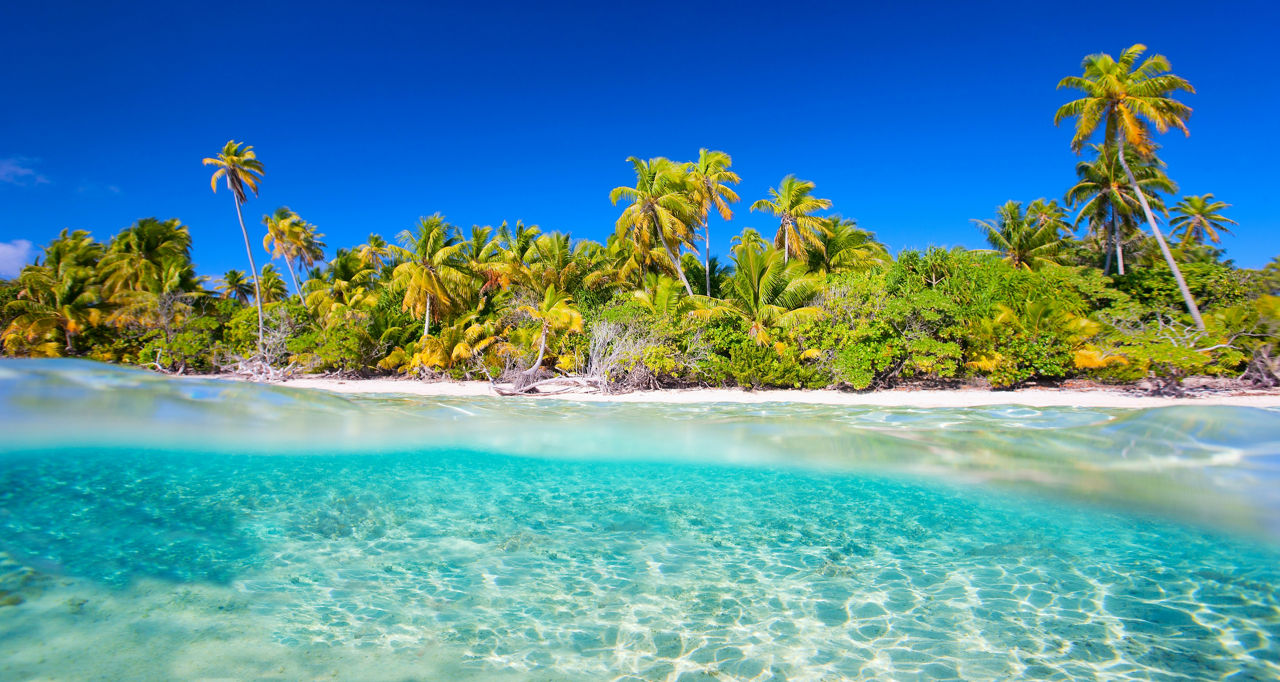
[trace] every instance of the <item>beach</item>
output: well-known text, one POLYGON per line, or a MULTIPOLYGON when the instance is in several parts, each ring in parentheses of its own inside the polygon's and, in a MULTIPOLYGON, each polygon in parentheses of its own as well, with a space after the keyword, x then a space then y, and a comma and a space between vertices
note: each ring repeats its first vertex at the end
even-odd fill
MULTIPOLYGON (((858 407, 947 408, 1000 405, 1018 405, 1030 407, 1066 407, 1136 409, 1182 405, 1221 405, 1266 408, 1280 407, 1280 392, 1256 390, 1226 390, 1198 393, 1185 397, 1166 397, 1150 395, 1135 389, 1105 387, 1101 388, 1029 388, 999 391, 975 388, 943 389, 902 389, 864 392, 848 392, 833 390, 746 390, 739 388, 674 388, 611 394, 579 392, 533 395, 526 398, 602 402, 680 404, 716 403, 751 404, 780 402, 858 407)), ((435 398, 497 397, 489 383, 481 381, 423 381, 388 378, 353 379, 300 377, 276 383, 284 387, 327 391, 342 394, 393 394, 435 398)), ((206 376, 200 378, 244 380, 230 375, 206 376)))

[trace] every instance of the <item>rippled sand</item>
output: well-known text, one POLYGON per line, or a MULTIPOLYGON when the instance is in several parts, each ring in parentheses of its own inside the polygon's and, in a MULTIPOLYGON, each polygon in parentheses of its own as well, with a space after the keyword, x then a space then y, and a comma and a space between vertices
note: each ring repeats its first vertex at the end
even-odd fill
POLYGON ((181 456, 67 454, 62 458, 13 461, 2 479, 0 539, 9 550, 0 584, 24 603, 0 609, 0 638, 7 652, 0 677, 74 679, 99 669, 110 678, 336 676, 369 679, 457 678, 706 680, 943 678, 1160 679, 1170 675, 1217 679, 1273 679, 1280 674, 1280 554, 1261 546, 1146 519, 968 489, 941 488, 892 479, 702 466, 514 460, 498 457, 228 457, 212 463, 181 456))

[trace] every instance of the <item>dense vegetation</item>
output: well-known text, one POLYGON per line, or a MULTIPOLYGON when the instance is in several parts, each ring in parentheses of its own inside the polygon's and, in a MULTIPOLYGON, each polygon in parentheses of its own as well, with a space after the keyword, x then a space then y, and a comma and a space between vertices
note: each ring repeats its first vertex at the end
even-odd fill
POLYGON ((1188 374, 1247 375, 1262 384, 1275 381, 1273 348, 1280 330, 1280 259, 1261 272, 1236 269, 1215 245, 1234 223, 1212 194, 1179 198, 1149 132, 1185 127, 1191 110, 1169 95, 1190 88, 1159 55, 1138 62, 1145 48, 1134 45, 1116 60, 1106 54, 1086 57, 1083 74, 1060 83, 1085 94, 1060 108, 1056 120, 1076 119, 1075 150, 1086 152, 1061 200, 1010 201, 976 224, 992 249, 903 251, 894 258, 874 234, 833 212, 814 184, 789 175, 749 209, 773 215, 779 227, 771 237, 749 229, 734 237, 728 263, 708 255, 711 218, 731 219, 739 182, 728 154, 703 149, 693 162, 631 158, 636 183, 609 193, 621 210, 614 234, 603 244, 522 224, 458 228, 436 213, 387 240, 377 234, 328 258, 317 228, 284 206, 262 217, 261 246, 288 273, 254 263, 254 239, 241 210, 264 175, 252 148, 232 141, 205 163, 215 168, 211 186, 230 188, 251 268, 211 282, 195 275, 189 230, 178 220, 141 219, 102 244, 83 231, 64 231, 12 282, 0 282, 0 325, 5 353, 17 356, 79 356, 187 373, 256 366, 307 372, 382 373, 504 379, 523 386, 556 373, 582 375, 613 386, 710 385, 877 388, 905 381, 950 382, 980 378, 999 388, 1082 376, 1116 383, 1156 377, 1166 389, 1188 374), (1101 144, 1088 143, 1101 126, 1101 144))

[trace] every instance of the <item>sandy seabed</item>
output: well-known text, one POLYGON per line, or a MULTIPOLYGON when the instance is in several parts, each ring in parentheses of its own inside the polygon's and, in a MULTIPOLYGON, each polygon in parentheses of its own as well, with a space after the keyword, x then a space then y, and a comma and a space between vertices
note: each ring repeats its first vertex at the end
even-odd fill
MULTIPOLYGON (((726 403, 747 404, 779 402, 849 406, 922 408, 938 407, 947 408, 999 405, 1021 405, 1033 407, 1142 408, 1178 405, 1223 405, 1257 407, 1280 407, 1280 391, 1227 391, 1200 393, 1180 398, 1152 396, 1121 388, 1034 388, 1000 391, 980 389, 905 389, 865 392, 844 392, 832 390, 766 390, 750 391, 737 388, 668 389, 612 394, 575 392, 529 396, 529 399, 560 399, 578 401, 682 404, 703 403, 726 403)), ((343 394, 392 394, 439 398, 496 396, 489 383, 480 381, 420 381, 386 378, 352 379, 301 377, 278 383, 289 388, 316 389, 343 394)), ((204 377, 239 380, 232 376, 204 377)))

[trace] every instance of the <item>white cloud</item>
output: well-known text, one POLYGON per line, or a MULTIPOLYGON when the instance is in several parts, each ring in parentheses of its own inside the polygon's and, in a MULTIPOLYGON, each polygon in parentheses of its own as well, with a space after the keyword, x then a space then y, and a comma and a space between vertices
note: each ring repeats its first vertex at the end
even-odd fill
POLYGON ((29 264, 33 260, 32 243, 26 240, 19 239, 9 242, 0 242, 0 278, 6 278, 15 277, 25 265, 29 264))
POLYGON ((0 158, 0 182, 22 186, 48 183, 49 181, 47 177, 37 172, 31 165, 34 160, 19 156, 17 157, 0 158))

